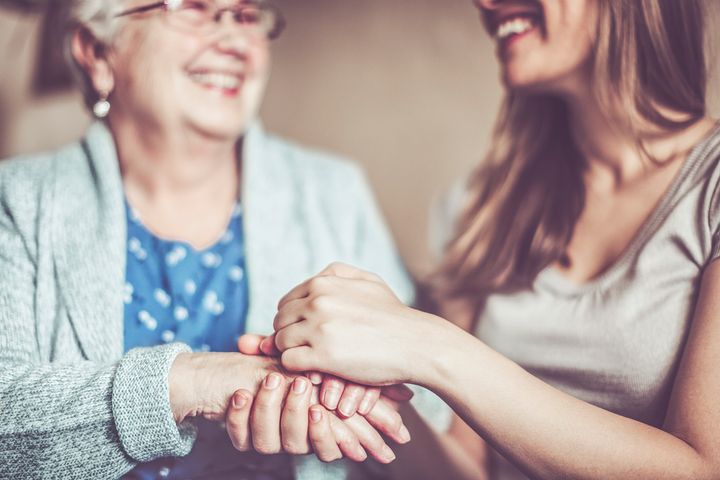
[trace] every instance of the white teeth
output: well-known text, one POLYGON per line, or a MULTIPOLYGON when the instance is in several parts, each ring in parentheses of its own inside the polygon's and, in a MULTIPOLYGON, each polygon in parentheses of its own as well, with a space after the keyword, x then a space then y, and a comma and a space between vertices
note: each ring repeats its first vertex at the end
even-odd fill
POLYGON ((239 88, 241 83, 241 79, 234 75, 218 73, 191 73, 190 78, 197 83, 207 86, 223 89, 232 89, 239 88))
POLYGON ((504 39, 512 35, 518 35, 526 32, 532 29, 535 26, 529 18, 518 18, 510 19, 504 22, 498 27, 496 35, 498 39, 504 39))

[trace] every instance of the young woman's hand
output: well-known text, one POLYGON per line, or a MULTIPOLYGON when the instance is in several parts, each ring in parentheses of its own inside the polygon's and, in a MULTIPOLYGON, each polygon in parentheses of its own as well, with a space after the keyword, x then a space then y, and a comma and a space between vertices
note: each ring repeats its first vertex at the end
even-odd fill
POLYGON ((420 376, 426 369, 421 363, 427 358, 428 347, 448 341, 447 336, 452 329, 448 322, 405 306, 385 283, 375 275, 341 264, 333 264, 318 275, 297 286, 282 299, 274 323, 277 332, 262 344, 272 342, 282 353, 282 365, 290 371, 321 371, 364 384, 380 386, 409 382, 422 384, 420 376))

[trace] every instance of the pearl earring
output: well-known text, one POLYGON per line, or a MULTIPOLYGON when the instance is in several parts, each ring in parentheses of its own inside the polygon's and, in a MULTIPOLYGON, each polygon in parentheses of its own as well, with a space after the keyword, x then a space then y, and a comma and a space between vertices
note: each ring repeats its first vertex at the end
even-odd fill
POLYGON ((95 117, 99 119, 105 118, 109 113, 111 108, 111 104, 108 100, 108 94, 100 94, 100 97, 93 107, 93 112, 95 117))

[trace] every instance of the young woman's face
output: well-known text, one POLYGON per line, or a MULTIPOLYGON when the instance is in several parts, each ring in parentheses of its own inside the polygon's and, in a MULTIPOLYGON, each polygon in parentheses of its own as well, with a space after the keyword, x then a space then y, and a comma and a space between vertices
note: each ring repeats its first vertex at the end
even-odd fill
POLYGON ((497 51, 501 66, 503 81, 508 89, 572 94, 586 87, 590 77, 593 46, 596 34, 597 0, 474 0, 480 11, 487 30, 497 43, 497 51))

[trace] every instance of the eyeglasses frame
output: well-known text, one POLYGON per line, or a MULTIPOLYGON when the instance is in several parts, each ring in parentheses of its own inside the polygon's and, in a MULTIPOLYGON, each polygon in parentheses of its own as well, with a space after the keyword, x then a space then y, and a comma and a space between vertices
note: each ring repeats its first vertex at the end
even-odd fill
MULTIPOLYGON (((114 19, 122 17, 150 11, 157 9, 163 9, 166 13, 170 13, 174 11, 169 7, 174 0, 161 0, 153 3, 132 8, 120 12, 114 15, 114 19)), ((267 35, 268 39, 273 40, 277 39, 285 28, 286 22, 280 10, 272 4, 263 2, 245 2, 253 5, 262 6, 273 11, 276 16, 277 21, 275 26, 267 35)), ((233 11, 233 9, 225 7, 217 10, 216 15, 221 15, 227 11, 233 11)))

